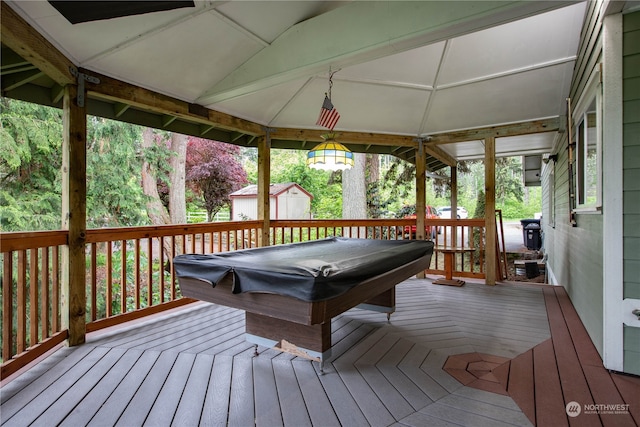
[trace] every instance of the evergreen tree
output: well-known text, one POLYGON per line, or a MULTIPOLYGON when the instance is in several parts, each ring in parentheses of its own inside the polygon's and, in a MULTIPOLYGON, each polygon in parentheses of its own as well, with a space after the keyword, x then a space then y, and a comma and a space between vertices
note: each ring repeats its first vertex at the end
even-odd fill
POLYGON ((3 231, 27 231, 60 229, 61 224, 61 183, 60 178, 62 135, 62 112, 58 110, 4 98, 0 98, 0 226, 3 231))

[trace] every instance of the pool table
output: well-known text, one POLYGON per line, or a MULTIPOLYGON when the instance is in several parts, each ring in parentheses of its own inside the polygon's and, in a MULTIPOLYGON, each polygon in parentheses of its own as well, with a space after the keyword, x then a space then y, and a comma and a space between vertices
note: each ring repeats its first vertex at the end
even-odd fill
POLYGON ((433 248, 432 241, 351 239, 337 237, 320 240, 213 254, 186 254, 174 258, 174 266, 183 296, 245 310, 247 340, 255 344, 283 349, 322 362, 331 356, 331 319, 356 306, 389 314, 395 311, 395 285, 429 267, 433 248))

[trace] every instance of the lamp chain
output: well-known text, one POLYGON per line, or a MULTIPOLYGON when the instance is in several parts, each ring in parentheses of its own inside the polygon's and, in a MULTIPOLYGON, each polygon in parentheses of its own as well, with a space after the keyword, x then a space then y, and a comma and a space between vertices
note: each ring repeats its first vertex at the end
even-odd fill
POLYGON ((331 100, 331 94, 333 83, 332 78, 336 71, 332 72, 330 67, 329 74, 329 88, 327 96, 328 96, 329 100, 331 100))

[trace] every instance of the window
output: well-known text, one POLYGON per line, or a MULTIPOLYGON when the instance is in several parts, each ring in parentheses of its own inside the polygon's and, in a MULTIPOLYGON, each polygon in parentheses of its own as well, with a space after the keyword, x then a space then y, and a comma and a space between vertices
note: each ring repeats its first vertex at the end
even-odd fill
POLYGON ((576 201, 576 212, 600 210, 601 206, 601 115, 601 93, 600 74, 597 70, 590 79, 582 98, 576 106, 576 113, 574 117, 576 146, 575 151, 575 165, 576 177, 575 181, 576 201))

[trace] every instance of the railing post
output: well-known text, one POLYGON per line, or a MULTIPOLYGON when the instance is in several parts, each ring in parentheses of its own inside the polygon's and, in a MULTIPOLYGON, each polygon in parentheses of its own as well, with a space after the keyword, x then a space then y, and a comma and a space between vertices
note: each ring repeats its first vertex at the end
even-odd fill
POLYGON ((62 228, 68 230, 68 241, 62 250, 62 329, 68 329, 68 345, 73 346, 85 343, 86 324, 85 257, 86 223, 86 107, 78 105, 78 87, 71 85, 66 85, 64 93, 63 116, 62 178, 62 228))
MULTIPOLYGON (((457 220, 457 190, 458 192, 457 183, 457 165, 455 165, 450 167, 451 183, 450 181, 451 192, 450 203, 451 207, 451 211, 450 218, 457 220)), ((458 242, 457 238, 458 232, 458 227, 456 226, 452 228, 452 233, 451 238, 452 246, 458 246, 458 242)), ((465 242, 462 242, 460 246, 465 246, 465 242)))
MULTIPOLYGON (((424 142, 421 138, 418 142, 418 147, 416 151, 416 240, 425 240, 426 201, 426 154, 424 148, 424 142)), ((425 276, 424 271, 417 274, 417 278, 424 278, 425 276)))
POLYGON ((485 263, 486 285, 496 285, 496 269, 497 257, 495 248, 496 242, 495 200, 495 137, 489 137, 485 139, 485 190, 486 199, 485 210, 485 263))

